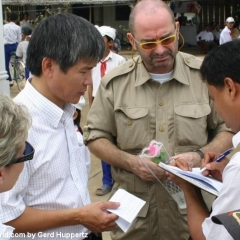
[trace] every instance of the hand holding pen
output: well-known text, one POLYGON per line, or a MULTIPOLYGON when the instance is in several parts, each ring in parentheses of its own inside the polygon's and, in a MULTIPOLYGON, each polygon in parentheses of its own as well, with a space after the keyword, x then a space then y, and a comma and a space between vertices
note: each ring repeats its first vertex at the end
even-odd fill
MULTIPOLYGON (((218 156, 213 162, 219 162, 223 159, 230 153, 233 151, 233 148, 231 148, 227 150, 218 156)), ((200 173, 202 173, 206 170, 207 170, 205 166, 204 168, 201 169, 200 173)))

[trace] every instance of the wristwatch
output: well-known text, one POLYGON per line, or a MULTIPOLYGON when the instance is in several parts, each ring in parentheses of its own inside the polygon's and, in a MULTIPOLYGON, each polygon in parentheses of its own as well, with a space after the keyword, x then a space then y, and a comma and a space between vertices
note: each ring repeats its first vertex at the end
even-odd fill
POLYGON ((199 154, 199 155, 201 158, 202 160, 204 157, 204 152, 203 154, 202 150, 198 149, 192 151, 195 152, 198 154, 199 154))

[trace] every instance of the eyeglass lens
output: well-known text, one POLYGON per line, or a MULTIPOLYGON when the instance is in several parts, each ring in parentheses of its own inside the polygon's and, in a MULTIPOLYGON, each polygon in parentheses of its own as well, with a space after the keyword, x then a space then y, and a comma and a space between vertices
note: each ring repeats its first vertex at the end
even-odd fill
POLYGON ((168 37, 159 41, 154 42, 150 42, 142 43, 140 44, 143 49, 153 49, 157 47, 157 44, 160 44, 164 46, 168 45, 174 42, 176 37, 175 35, 168 37))

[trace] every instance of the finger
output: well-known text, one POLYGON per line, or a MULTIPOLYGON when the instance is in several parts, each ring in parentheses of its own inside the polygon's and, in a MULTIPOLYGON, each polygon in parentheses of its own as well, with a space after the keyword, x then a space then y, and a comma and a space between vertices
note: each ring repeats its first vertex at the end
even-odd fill
POLYGON ((102 207, 104 210, 109 209, 115 209, 119 207, 120 205, 120 203, 118 202, 114 202, 108 201, 110 202, 104 202, 102 203, 102 207))
POLYGON ((204 166, 209 163, 214 161, 219 155, 219 153, 213 152, 205 152, 204 154, 204 158, 202 162, 203 167, 204 166))
POLYGON ((189 163, 183 160, 178 159, 177 161, 176 159, 176 166, 181 169, 187 171, 191 171, 191 166, 188 164, 189 163))
POLYGON ((222 163, 215 162, 211 162, 213 163, 208 163, 206 166, 207 169, 212 171, 215 170, 222 172, 226 165, 226 163, 224 163, 220 162, 222 163))
POLYGON ((176 166, 176 162, 175 158, 171 158, 169 162, 169 165, 174 166, 176 166))

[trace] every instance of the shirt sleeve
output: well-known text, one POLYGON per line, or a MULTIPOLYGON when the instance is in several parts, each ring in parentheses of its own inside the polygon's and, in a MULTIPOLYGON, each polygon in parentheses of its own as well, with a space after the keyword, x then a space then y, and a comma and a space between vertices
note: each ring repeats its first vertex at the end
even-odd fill
POLYGON ((116 136, 116 128, 114 116, 114 111, 112 101, 112 96, 109 95, 110 93, 106 91, 106 89, 100 84, 95 98, 89 112, 87 120, 87 126, 84 127, 84 135, 83 133, 85 143, 86 143, 91 140, 94 140, 100 138, 105 138, 112 142, 115 142, 114 135, 116 136), (103 118, 97 116, 104 116, 105 121, 102 121, 103 118))
POLYGON ((19 43, 16 50, 16 56, 21 57, 19 58, 23 57, 23 54, 22 47, 21 43, 19 43))
POLYGON ((21 32, 21 28, 19 26, 18 32, 18 36, 17 40, 18 38, 18 44, 21 40, 22 36, 21 32))
POLYGON ((231 240, 233 239, 222 225, 219 225, 212 222, 211 218, 212 216, 226 212, 232 211, 239 208, 239 194, 240 170, 240 162, 239 164, 240 157, 240 153, 236 153, 232 158, 229 163, 226 167, 223 173, 223 184, 222 188, 218 197, 214 202, 212 206, 213 210, 209 218, 206 218, 202 225, 203 232, 207 240, 208 239, 215 240, 219 240, 219 236, 221 236, 221 239, 227 240, 231 240))
MULTIPOLYGON (((27 163, 25 162, 24 168, 20 175, 18 180, 12 190, 5 192, 0 194, 0 204, 1 202, 0 209, 0 222, 5 223, 14 219, 15 219, 21 215, 24 211, 26 207, 25 203, 24 202, 24 198, 28 184, 29 177, 28 174, 27 163)), ((11 169, 8 170, 11 171, 11 169)))

